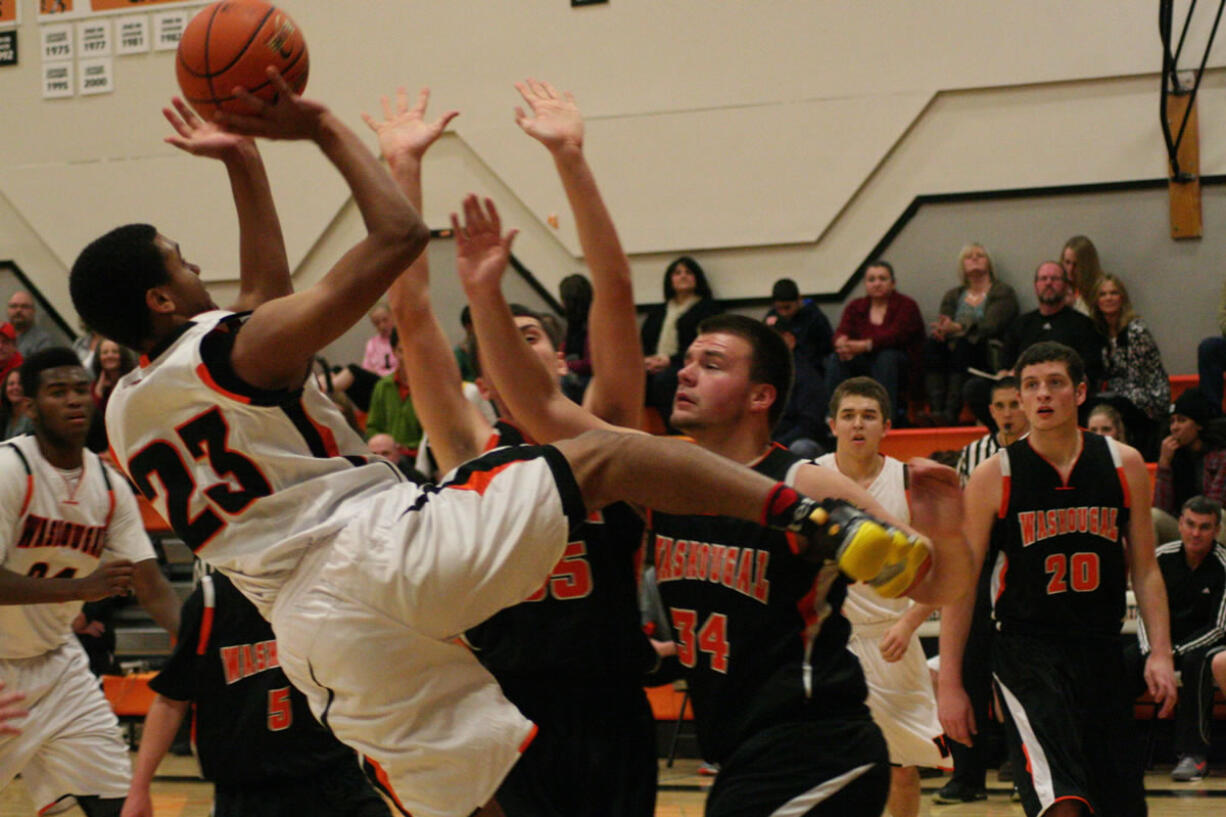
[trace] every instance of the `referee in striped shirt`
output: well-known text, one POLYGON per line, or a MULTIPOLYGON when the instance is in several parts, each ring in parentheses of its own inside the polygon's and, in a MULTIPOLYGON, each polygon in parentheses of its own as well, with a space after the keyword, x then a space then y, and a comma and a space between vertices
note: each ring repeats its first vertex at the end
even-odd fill
POLYGON ((1001 448, 1013 443, 1029 431, 1028 422, 1020 402, 1019 384, 1014 376, 1008 375, 993 383, 991 388, 989 412, 998 429, 996 433, 990 432, 983 437, 966 445, 962 450, 956 466, 963 488, 977 466, 1001 448))

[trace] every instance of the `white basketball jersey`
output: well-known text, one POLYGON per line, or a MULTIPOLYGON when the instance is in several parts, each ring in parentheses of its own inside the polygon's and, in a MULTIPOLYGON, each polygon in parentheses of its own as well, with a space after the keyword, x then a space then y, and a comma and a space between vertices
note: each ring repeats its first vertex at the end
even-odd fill
MULTIPOLYGON (((842 609, 843 613, 853 626, 892 621, 901 616, 912 604, 909 598, 885 599, 863 584, 850 584, 842 609)), ((903 462, 885 455, 882 469, 867 490, 884 508, 888 513, 904 523, 910 523, 910 514, 906 496, 905 473, 903 462)), ((837 469, 836 454, 832 452, 822 456, 815 461, 819 465, 837 469)))
POLYGON ((334 534, 358 511, 364 499, 404 479, 388 461, 369 455, 367 447, 310 376, 300 391, 266 391, 248 385, 235 376, 229 359, 234 340, 248 315, 217 310, 198 315, 117 384, 108 403, 106 421, 112 449, 134 484, 201 559, 227 572, 237 587, 267 615, 277 592, 311 543, 334 534))
MULTIPOLYGON (((0 567, 21 575, 49 578, 81 578, 93 572, 104 558, 124 558, 137 562, 156 557, 144 528, 136 502, 127 484, 90 451, 83 451, 83 467, 74 482, 45 460, 34 436, 21 436, 0 444, 0 567)), ((71 622, 81 609, 82 601, 0 606, 0 658, 28 658, 45 654, 72 638, 71 622)))

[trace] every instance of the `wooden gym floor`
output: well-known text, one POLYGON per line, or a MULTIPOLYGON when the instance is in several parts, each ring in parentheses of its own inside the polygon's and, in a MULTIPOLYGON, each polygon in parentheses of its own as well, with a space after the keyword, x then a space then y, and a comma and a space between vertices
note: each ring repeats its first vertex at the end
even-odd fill
MULTIPOLYGON (((1210 777, 1197 783, 1171 783, 1168 768, 1160 768, 1146 776, 1150 817, 1205 817, 1223 814, 1226 809, 1226 769, 1218 767, 1210 777)), ((208 817, 211 801, 211 785, 199 780, 195 759, 167 756, 153 786, 156 817, 208 817)), ((701 817, 707 789, 713 779, 697 775, 698 761, 680 758, 671 770, 661 763, 656 817, 701 817)), ((989 800, 963 805, 934 805, 931 794, 944 783, 943 777, 923 780, 924 794, 919 814, 931 817, 1022 817, 1021 805, 1010 801, 1008 784, 998 782, 992 772, 988 781, 989 800)), ((35 812, 22 782, 18 780, 0 792, 0 817, 32 817, 35 812)), ((75 808, 63 813, 69 817, 79 817, 81 810, 75 808)))

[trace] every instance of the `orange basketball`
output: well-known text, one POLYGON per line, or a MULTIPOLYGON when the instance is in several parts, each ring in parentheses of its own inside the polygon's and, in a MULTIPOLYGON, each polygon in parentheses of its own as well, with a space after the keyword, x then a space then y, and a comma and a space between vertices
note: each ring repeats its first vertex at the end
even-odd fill
POLYGON ((277 92, 266 74, 268 65, 275 66, 295 93, 301 93, 307 82, 309 67, 307 48, 302 32, 289 16, 263 0, 222 0, 206 7, 196 14, 186 28, 178 46, 176 69, 178 83, 187 102, 205 119, 210 119, 217 110, 238 113, 250 113, 249 107, 233 94, 235 87, 241 87, 263 100, 274 101, 277 92))

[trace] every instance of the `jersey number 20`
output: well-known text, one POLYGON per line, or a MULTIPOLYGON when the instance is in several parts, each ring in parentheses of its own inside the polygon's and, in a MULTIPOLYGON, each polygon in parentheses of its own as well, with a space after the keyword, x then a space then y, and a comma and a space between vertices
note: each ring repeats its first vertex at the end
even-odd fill
POLYGON ((1047 589, 1048 596, 1067 592, 1070 588, 1075 592, 1090 592, 1098 589, 1100 582, 1099 557, 1095 552, 1079 552, 1067 557, 1064 553, 1050 554, 1046 559, 1044 565, 1049 578, 1047 589))
MULTIPOLYGON (((271 494, 271 486, 251 460, 227 447, 228 427, 220 410, 214 407, 179 427, 176 432, 190 455, 198 461, 207 458, 219 481, 202 492, 227 514, 238 514, 257 498, 271 494), (237 490, 232 486, 231 479, 237 483, 237 490)), ((208 506, 194 517, 190 517, 190 501, 197 488, 192 473, 174 445, 160 440, 147 445, 129 461, 129 473, 143 495, 151 501, 158 495, 151 478, 156 475, 166 495, 167 521, 193 551, 200 549, 228 523, 208 506)))

